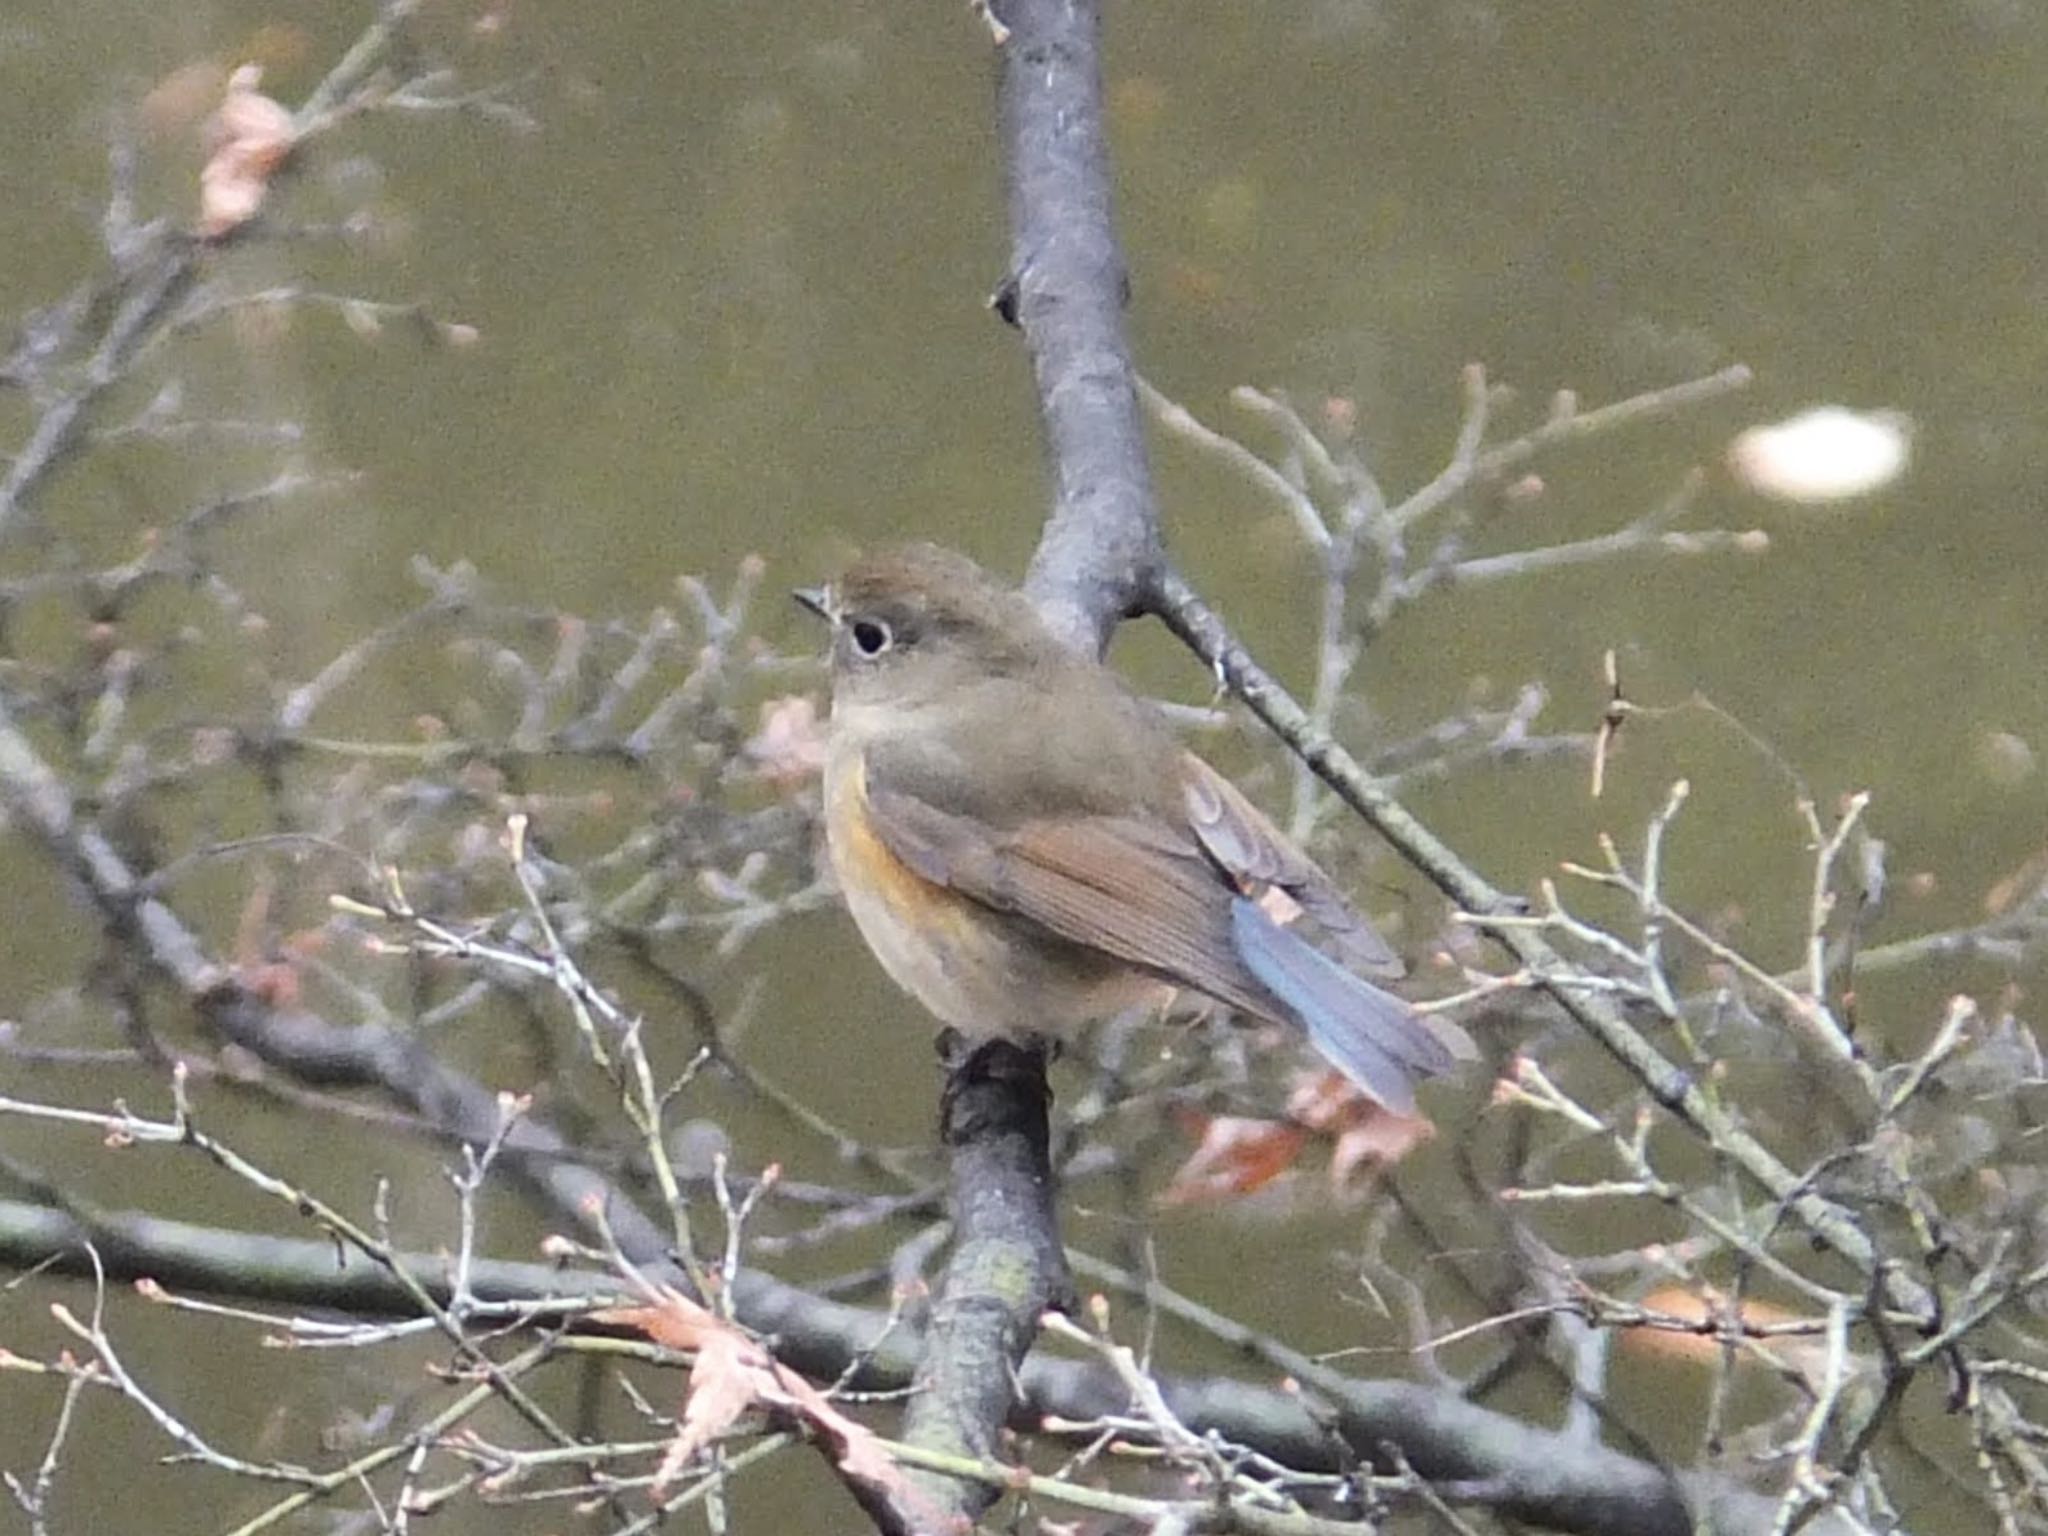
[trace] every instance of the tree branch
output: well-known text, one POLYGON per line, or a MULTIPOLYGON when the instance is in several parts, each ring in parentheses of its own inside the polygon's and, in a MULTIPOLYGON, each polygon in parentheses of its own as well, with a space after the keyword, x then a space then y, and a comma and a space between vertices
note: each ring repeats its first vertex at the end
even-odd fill
MULTIPOLYGON (((1186 1426, 1305 1470, 1338 1471, 1338 1447, 1361 1459, 1395 1445, 1413 1469, 1518 1519, 1585 1536, 1691 1536, 1696 1513, 1712 1511, 1714 1529, 1732 1536, 1764 1536, 1777 1503, 1719 1478, 1675 1478, 1649 1462, 1464 1401, 1455 1394, 1410 1383, 1350 1382, 1331 1400, 1221 1378, 1157 1376, 1166 1404, 1186 1426)), ((419 1312, 414 1289, 389 1270, 333 1242, 195 1225, 136 1212, 73 1213, 34 1203, 0 1200, 0 1266, 130 1282, 149 1278, 172 1290, 199 1290, 371 1317, 413 1317, 419 1312)), ((838 1379, 858 1363, 849 1384, 877 1392, 899 1389, 924 1373, 917 1340, 878 1311, 845 1306, 760 1277, 742 1290, 741 1321, 773 1338, 777 1357, 818 1379, 838 1379)), ((1125 1410, 1128 1391, 1097 1362, 1039 1354, 1024 1363, 1007 1421, 1019 1431, 1035 1432, 1047 1418, 1086 1421, 1125 1410)), ((485 1304, 616 1295, 620 1282, 611 1274, 478 1258, 467 1269, 468 1292, 485 1304)), ((445 1306, 453 1299, 445 1255, 404 1254, 397 1261, 412 1282, 445 1306)), ((1828 1536, 1843 1536, 1851 1527, 1829 1516, 1807 1527, 1828 1536)), ((1006 1460, 989 1451, 958 1453, 992 1465, 1006 1460)), ((992 1476, 978 1484, 995 1496, 1009 1481, 992 1476)))
MULTIPOLYGON (((1604 996, 1555 981, 1570 970, 1543 936, 1530 926, 1496 928, 1495 934, 1554 1001, 1624 1064, 1658 1102, 1733 1162, 1804 1224, 1820 1242, 1868 1278, 1880 1279, 1890 1302, 1922 1323, 1937 1316, 1935 1300, 1925 1286, 1895 1266, 1882 1265, 1872 1239, 1849 1211, 1815 1191, 1742 1126, 1691 1074, 1661 1052, 1604 996)), ((1371 778, 1337 742, 1316 727, 1298 703, 1262 668, 1183 579, 1167 571, 1152 595, 1152 608, 1349 806, 1465 911, 1480 919, 1513 913, 1518 905, 1487 882, 1371 778)))
MULTIPOLYGON (((1030 354, 1053 489, 1053 506, 1025 585, 1049 623, 1076 648, 1102 652, 1118 620, 1133 609, 1161 560, 1158 525, 1132 364, 1122 322, 1129 281, 1114 227, 1099 61, 1101 15, 1096 0, 1005 0, 993 7, 999 69, 998 102, 1012 236, 1010 266, 995 305, 1021 331, 1030 354)), ((999 1042, 952 1056, 942 1103, 942 1137, 950 1153, 954 1247, 944 1275, 905 1437, 919 1447, 987 1458, 1014 1407, 1015 1379, 1047 1306, 1064 1299, 1070 1287, 1057 1230, 1047 1137, 1045 1051, 999 1042)), ((917 1475, 925 1496, 964 1521, 978 1516, 1002 1491, 987 1483, 922 1471, 917 1475)))
POLYGON ((1095 0, 1009 0, 994 7, 1010 34, 999 50, 999 112, 1012 236, 1009 271, 996 304, 1020 329, 1030 352, 1052 483, 1053 507, 1025 584, 1050 623, 1074 645, 1105 650, 1115 623, 1134 609, 1160 557, 1158 523, 1133 366, 1123 326, 1130 280, 1113 224, 1111 180, 1102 104, 1099 6, 1095 0))

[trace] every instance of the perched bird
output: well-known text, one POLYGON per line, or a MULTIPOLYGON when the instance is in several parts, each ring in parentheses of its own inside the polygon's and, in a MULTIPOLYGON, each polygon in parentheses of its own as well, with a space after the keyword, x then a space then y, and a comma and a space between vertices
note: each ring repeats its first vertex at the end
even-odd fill
POLYGON ((1182 747, 1163 717, 1106 666, 1061 644, 1028 600, 959 554, 921 543, 867 556, 826 587, 794 595, 831 624, 832 701, 823 792, 829 855, 858 928, 888 974, 942 1021, 971 1038, 1063 1033, 1186 988, 1257 1018, 1294 1025, 1361 1090, 1391 1110, 1412 1114, 1414 1080, 1447 1072, 1472 1048, 1455 1026, 1425 1022, 1407 1004, 1363 978, 1400 975, 1400 961, 1322 872, 1219 773, 1182 747), (1297 923, 1283 927, 1258 899, 1276 888, 1301 910, 1297 923))

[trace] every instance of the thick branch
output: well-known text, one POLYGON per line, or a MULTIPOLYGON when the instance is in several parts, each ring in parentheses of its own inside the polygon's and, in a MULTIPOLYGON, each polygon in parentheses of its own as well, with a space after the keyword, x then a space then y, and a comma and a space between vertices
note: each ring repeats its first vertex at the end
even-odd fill
MULTIPOLYGON (((1694 1506, 1714 1511, 1714 1528, 1731 1536, 1763 1536, 1777 1504, 1720 1479, 1675 1480, 1659 1468, 1577 1436, 1546 1431, 1435 1389, 1406 1383, 1352 1383, 1320 1420, 1297 1394, 1220 1378, 1160 1376, 1161 1389, 1176 1415, 1196 1433, 1212 1432, 1292 1467, 1336 1471, 1334 1431, 1360 1461, 1393 1444, 1419 1472, 1460 1485, 1506 1515, 1585 1536, 1691 1536, 1694 1506)), ((96 1273, 82 1245, 93 1242, 105 1275, 116 1282, 151 1278, 175 1291, 199 1290, 303 1308, 334 1308, 365 1316, 414 1317, 418 1298, 398 1277, 332 1242, 193 1225, 135 1212, 101 1213, 88 1220, 47 1206, 0 1200, 0 1267, 40 1267, 89 1279, 96 1273)), ((762 1278, 743 1288, 742 1321, 775 1337, 778 1356, 821 1379, 835 1379, 857 1359, 865 1362, 854 1383, 874 1391, 902 1388, 917 1367, 917 1342, 880 1313, 835 1303, 762 1278)), ((1097 1363, 1038 1354, 1019 1373, 1022 1395, 1008 1413, 1012 1426, 1030 1432, 1048 1415, 1080 1422, 1125 1410, 1124 1388, 1097 1363)), ((468 1268, 469 1292, 483 1302, 614 1294, 616 1277, 483 1258, 468 1268)), ((452 1300, 445 1255, 402 1255, 401 1265, 442 1305, 452 1300)), ((1824 1520, 1809 1528, 1830 1535, 1848 1528, 1824 1520)))
POLYGON ((1113 225, 1111 181, 1102 105, 1099 7, 1094 0, 1009 0, 995 9, 1011 33, 1000 51, 999 115, 1008 187, 1013 250, 999 306, 1020 327, 1031 356, 1053 487, 1053 507, 1026 584, 1050 622, 1075 645, 1104 650, 1116 621, 1133 611, 1159 556, 1158 526, 1133 367, 1122 322, 1130 281, 1113 225))
MULTIPOLYGON (((1026 586, 1049 621, 1075 647, 1102 652, 1117 621, 1133 608, 1159 562, 1158 530, 1133 369, 1122 323, 1129 282, 1113 226, 1099 63, 1100 15, 1096 0, 1009 0, 999 5, 999 116, 1009 196, 1013 256, 997 307, 1021 329, 1030 353, 1055 496, 1026 586)), ((1046 1306, 1064 1298, 1069 1283, 1061 1256, 1048 1151, 1044 1052, 1000 1043, 953 1056, 944 1097, 944 1138, 950 1154, 954 1238, 905 1435, 916 1446, 988 1458, 1014 1406, 1015 1380, 1046 1306)), ((966 1521, 978 1516, 1001 1492, 986 1484, 924 1472, 919 1479, 931 1502, 966 1521)))
MULTIPOLYGON (((1050 1161, 1045 1047, 994 1041, 973 1050, 949 1031, 944 1044, 950 1054, 941 1129, 950 1155, 956 1242, 925 1338, 925 1352, 902 1432, 910 1444, 984 1460, 1000 1460, 997 1432, 1013 1413, 1015 1373, 1037 1334, 1039 1317, 1050 1307, 1065 1304, 1070 1284, 1058 1237, 1050 1161)), ((928 1472, 914 1474, 934 1501, 986 1500, 987 1490, 928 1472)))

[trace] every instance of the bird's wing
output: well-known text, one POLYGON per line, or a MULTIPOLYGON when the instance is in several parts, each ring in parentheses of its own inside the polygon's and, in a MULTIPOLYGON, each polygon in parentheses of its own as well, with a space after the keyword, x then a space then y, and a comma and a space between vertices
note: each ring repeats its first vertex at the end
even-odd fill
POLYGON ((1238 956, 1230 933, 1232 894, 1194 844, 1145 817, 1102 816, 1035 820, 996 830, 972 818, 940 809, 914 794, 868 786, 869 822, 885 847, 917 875, 985 906, 1024 918, 1063 939, 1113 956, 1135 967, 1263 1018, 1284 1017, 1238 956))
POLYGON ((1406 968, 1381 935, 1359 915, 1328 877, 1223 776, 1191 753, 1182 758, 1184 805, 1189 825, 1207 853, 1222 870, 1254 896, 1265 886, 1277 886, 1288 894, 1314 922, 1350 969, 1381 978, 1400 977, 1406 968))

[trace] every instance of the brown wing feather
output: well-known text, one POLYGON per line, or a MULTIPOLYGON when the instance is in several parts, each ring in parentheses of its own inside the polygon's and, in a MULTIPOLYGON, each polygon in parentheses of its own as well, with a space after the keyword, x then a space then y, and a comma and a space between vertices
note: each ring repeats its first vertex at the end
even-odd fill
POLYGON ((1404 974, 1405 966, 1374 928, 1352 908, 1328 877, 1224 777, 1195 755, 1184 754, 1181 762, 1185 809, 1191 828, 1211 858, 1226 872, 1253 887, 1278 886, 1321 928, 1347 966, 1366 975, 1393 978, 1404 974))
POLYGON ((1028 919, 1061 938, 1108 953, 1138 968, 1258 1016, 1283 1019, 1279 1006, 1238 961, 1230 930, 1230 890, 1195 845, 1154 822, 1132 817, 1091 817, 1053 822, 1040 820, 993 832, 978 822, 937 809, 917 797, 870 787, 870 823, 889 850, 921 877, 989 907, 1028 919))

